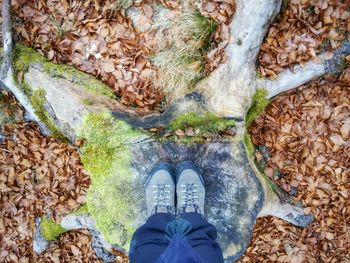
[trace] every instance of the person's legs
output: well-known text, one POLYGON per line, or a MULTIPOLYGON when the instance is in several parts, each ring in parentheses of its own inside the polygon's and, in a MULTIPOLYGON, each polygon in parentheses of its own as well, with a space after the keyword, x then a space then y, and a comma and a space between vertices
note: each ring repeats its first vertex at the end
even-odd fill
POLYGON ((220 247, 216 240, 217 236, 217 232, 216 228, 205 220, 203 215, 204 211, 205 193, 204 181, 197 167, 191 162, 186 161, 177 166, 176 171, 176 182, 177 204, 177 209, 180 214, 180 219, 189 222, 190 230, 186 230, 186 239, 199 256, 207 263, 219 263, 224 262, 223 255, 220 247))
POLYGON ((152 263, 156 261, 169 245, 170 241, 166 238, 165 234, 168 223, 174 220, 175 216, 170 213, 156 213, 149 218, 146 223, 139 228, 134 234, 131 242, 129 256, 131 263, 152 263))
POLYGON ((175 236, 182 236, 202 260, 207 263, 224 263, 222 251, 216 240, 217 236, 216 228, 205 220, 202 214, 204 210, 204 202, 205 196, 204 181, 196 167, 191 162, 183 162, 177 169, 176 181, 177 203, 177 209, 180 215, 176 220, 173 211, 174 203, 172 199, 174 196, 174 186, 171 168, 167 165, 162 164, 155 167, 151 173, 151 177, 146 189, 146 196, 148 212, 150 216, 146 223, 139 228, 133 236, 130 248, 130 263, 154 263, 165 251, 175 236))
POLYGON ((217 235, 217 231, 214 225, 207 222, 202 215, 196 212, 190 212, 188 213, 183 213, 180 218, 188 221, 191 226, 191 230, 187 232, 186 236, 186 240, 201 258, 207 263, 224 263, 223 255, 222 251, 219 245, 216 241, 217 235))
POLYGON ((155 166, 150 173, 150 177, 146 187, 146 196, 148 219, 146 223, 136 230, 132 238, 129 251, 130 263, 153 263, 164 251, 168 246, 170 242, 165 236, 165 234, 168 223, 175 219, 175 209, 174 205, 175 201, 175 187, 172 168, 169 164, 162 163, 155 166))

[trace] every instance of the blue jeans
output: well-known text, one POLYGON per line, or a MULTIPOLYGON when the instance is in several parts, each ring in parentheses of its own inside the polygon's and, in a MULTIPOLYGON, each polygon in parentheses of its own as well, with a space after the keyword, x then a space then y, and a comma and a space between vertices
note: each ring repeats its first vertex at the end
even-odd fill
POLYGON ((167 213, 156 213, 148 219, 146 223, 139 228, 134 234, 131 242, 129 256, 131 263, 154 263, 162 255, 169 245, 174 236, 181 236, 193 249, 197 255, 207 263, 220 263, 224 262, 221 249, 218 243, 216 242, 217 234, 216 228, 205 220, 202 215, 195 213, 184 213, 177 219, 173 214, 167 213))

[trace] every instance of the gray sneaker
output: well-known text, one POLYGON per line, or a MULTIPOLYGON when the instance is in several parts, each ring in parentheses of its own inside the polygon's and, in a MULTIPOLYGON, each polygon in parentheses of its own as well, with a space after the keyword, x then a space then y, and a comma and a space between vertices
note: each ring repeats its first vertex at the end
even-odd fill
POLYGON ((150 177, 146 187, 146 197, 148 217, 156 213, 171 213, 175 214, 175 186, 174 182, 173 171, 170 165, 166 163, 160 163, 155 166, 150 173, 150 177))
POLYGON ((204 215, 204 210, 205 192, 204 181, 200 173, 195 164, 189 161, 185 161, 177 166, 176 171, 176 182, 177 204, 177 209, 178 213, 196 212, 204 215))

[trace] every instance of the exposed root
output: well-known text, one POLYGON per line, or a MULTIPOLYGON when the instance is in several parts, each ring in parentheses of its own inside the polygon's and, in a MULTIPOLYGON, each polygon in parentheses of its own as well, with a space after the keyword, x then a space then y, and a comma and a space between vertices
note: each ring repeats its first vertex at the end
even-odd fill
POLYGON ((12 30, 11 8, 11 1, 9 0, 3 0, 2 3, 2 27, 3 49, 4 49, 3 56, 3 62, 1 68, 0 75, 0 79, 4 79, 7 75, 7 73, 10 69, 11 65, 11 54, 13 47, 13 42, 11 28, 12 30))
POLYGON ((350 53, 350 41, 345 41, 334 53, 332 57, 328 59, 326 54, 321 54, 318 58, 313 61, 309 61, 309 62, 302 66, 297 66, 292 70, 288 69, 279 74, 277 80, 260 80, 257 85, 263 87, 268 90, 268 97, 270 98, 275 96, 286 91, 296 88, 310 81, 322 76, 327 73, 334 74, 340 74, 344 69, 346 65, 345 57, 350 53))

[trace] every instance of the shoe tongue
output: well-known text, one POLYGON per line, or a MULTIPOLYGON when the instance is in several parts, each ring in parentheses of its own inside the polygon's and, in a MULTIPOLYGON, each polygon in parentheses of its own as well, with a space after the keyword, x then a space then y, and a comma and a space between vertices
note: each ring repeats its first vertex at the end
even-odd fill
POLYGON ((157 208, 157 213, 167 213, 168 211, 167 207, 163 206, 157 208))
POLYGON ((185 211, 187 213, 192 212, 196 212, 196 210, 194 206, 190 205, 191 206, 186 206, 185 211))

